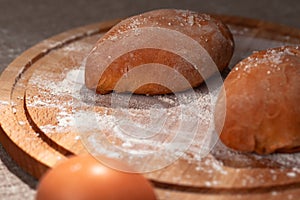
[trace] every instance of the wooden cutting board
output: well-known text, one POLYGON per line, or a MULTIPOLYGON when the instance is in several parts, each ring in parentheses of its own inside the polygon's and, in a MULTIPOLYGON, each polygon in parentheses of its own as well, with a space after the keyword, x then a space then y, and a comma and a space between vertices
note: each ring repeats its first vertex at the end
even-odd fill
MULTIPOLYGON (((0 141, 11 156, 20 166, 34 176, 38 178, 58 161, 65 159, 70 155, 85 153, 87 151, 81 142, 82 130, 75 126, 71 117, 78 108, 73 108, 76 103, 84 101, 87 110, 104 116, 109 109, 105 104, 105 100, 100 102, 91 99, 83 88, 81 77, 83 71, 82 62, 96 41, 119 20, 83 26, 66 32, 45 40, 24 52, 9 65, 0 77, 0 118, 1 128, 0 141)), ((144 175, 154 184, 159 200, 170 199, 194 200, 204 199, 300 199, 300 154, 276 154, 269 156, 260 156, 253 154, 242 154, 229 150, 220 143, 217 143, 214 150, 205 158, 199 159, 193 153, 183 157, 167 167, 144 175)), ((227 23, 234 36, 236 46, 235 51, 230 67, 256 50, 285 45, 293 45, 300 44, 300 30, 256 20, 225 16, 217 16, 227 23)), ((150 99, 153 97, 145 97, 149 102, 158 101, 170 104, 170 98, 150 99)), ((199 93, 203 92, 200 86, 199 93)), ((140 97, 134 97, 138 101, 140 97)))

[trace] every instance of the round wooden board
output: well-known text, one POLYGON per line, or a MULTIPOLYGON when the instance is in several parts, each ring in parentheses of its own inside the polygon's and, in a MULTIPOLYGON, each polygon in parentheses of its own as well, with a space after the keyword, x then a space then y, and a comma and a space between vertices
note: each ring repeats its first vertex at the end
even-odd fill
MULTIPOLYGON (((43 41, 25 52, 12 62, 2 74, 0 80, 0 94, 1 129, 0 140, 7 151, 19 165, 38 179, 48 168, 53 166, 59 160, 66 159, 69 155, 85 153, 86 151, 79 138, 81 130, 70 127, 70 115, 74 110, 74 102, 83 100, 70 95, 70 91, 80 93, 82 89, 77 87, 80 78, 78 74, 83 71, 81 63, 97 40, 119 20, 91 25, 68 31, 43 41)), ((228 150, 218 142, 214 151, 201 160, 182 158, 165 168, 145 175, 155 186, 159 199, 181 199, 185 200, 206 199, 298 199, 300 195, 300 154, 261 156, 250 154, 242 154, 228 150)), ((225 16, 217 16, 227 23, 233 33, 236 45, 235 52, 230 65, 231 67, 243 58, 250 55, 252 51, 285 45, 294 45, 300 43, 300 30, 254 20, 225 16)), ((100 106, 95 106, 94 111, 101 113, 107 109, 100 106)))

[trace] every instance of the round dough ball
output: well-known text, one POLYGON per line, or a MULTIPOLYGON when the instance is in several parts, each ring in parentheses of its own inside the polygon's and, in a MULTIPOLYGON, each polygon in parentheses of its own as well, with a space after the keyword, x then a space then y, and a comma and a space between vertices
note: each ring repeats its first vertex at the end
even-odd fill
POLYGON ((87 88, 94 90, 98 93, 105 94, 112 91, 119 92, 131 92, 139 94, 163 94, 182 91, 190 88, 199 86, 202 82, 218 70, 221 70, 227 66, 233 54, 234 44, 232 35, 227 27, 220 21, 208 15, 184 10, 165 9, 161 10, 156 10, 128 18, 116 25, 99 40, 91 51, 86 60, 85 69, 85 83, 87 88))
POLYGON ((216 123, 216 129, 220 134, 220 138, 223 143, 229 147, 240 151, 249 152, 256 152, 260 154, 268 154, 274 152, 295 152, 300 151, 300 51, 300 47, 281 47, 257 52, 242 61, 234 67, 224 82, 224 87, 227 94, 222 93, 217 102, 215 117, 216 123), (226 99, 226 115, 222 107, 226 99))

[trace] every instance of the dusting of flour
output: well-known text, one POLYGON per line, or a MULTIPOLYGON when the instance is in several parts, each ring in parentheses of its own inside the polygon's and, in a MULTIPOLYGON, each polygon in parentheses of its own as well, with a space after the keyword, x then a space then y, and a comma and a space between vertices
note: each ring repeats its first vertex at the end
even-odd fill
MULTIPOLYGON (((108 107, 100 107, 95 104, 91 104, 86 102, 96 102, 101 100, 101 95, 97 95, 84 87, 84 70, 83 66, 67 71, 59 76, 59 81, 52 80, 55 75, 50 73, 32 77, 30 81, 32 85, 37 85, 40 95, 34 96, 28 103, 28 107, 56 107, 59 111, 56 116, 57 124, 49 124, 40 128, 47 134, 63 132, 67 129, 79 132, 81 137, 92 132, 100 132, 104 134, 112 144, 116 144, 132 153, 137 153, 137 148, 140 152, 153 152, 158 150, 168 142, 172 141, 172 137, 176 136, 179 125, 177 121, 184 121, 183 126, 191 122, 192 127, 184 127, 191 131, 197 129, 201 134, 192 135, 192 142, 181 157, 190 163, 196 163, 196 171, 205 171, 212 176, 217 173, 227 176, 227 171, 225 170, 226 162, 236 160, 241 163, 251 163, 253 158, 261 164, 271 163, 283 169, 289 168, 290 170, 285 174, 289 178, 294 178, 300 175, 300 154, 273 154, 268 156, 250 155, 245 155, 228 149, 217 140, 213 130, 209 126, 212 118, 212 114, 210 105, 216 98, 218 87, 216 86, 212 96, 206 91, 197 91, 195 97, 191 98, 189 92, 179 94, 175 97, 163 96, 159 96, 157 99, 172 106, 168 108, 154 107, 147 109, 123 108, 123 107, 112 109, 108 107), (156 126, 151 126, 151 124, 165 126, 164 128, 154 131, 161 133, 149 138, 143 138, 133 133, 127 133, 126 130, 131 130, 129 122, 133 121, 138 123, 138 127, 143 133, 151 135, 156 126), (69 101, 60 101, 58 97, 64 96, 72 99, 69 101), (184 102, 182 106, 177 106, 178 99, 184 102), (128 121, 123 121, 122 116, 126 116, 128 121)), ((187 142, 187 137, 183 134, 175 140, 177 142, 175 150, 187 142)), ((206 183, 208 187, 218 185, 220 182, 211 180, 206 183)), ((245 185, 254 180, 253 177, 245 178, 245 185)), ((272 176, 276 180, 277 174, 272 176)))

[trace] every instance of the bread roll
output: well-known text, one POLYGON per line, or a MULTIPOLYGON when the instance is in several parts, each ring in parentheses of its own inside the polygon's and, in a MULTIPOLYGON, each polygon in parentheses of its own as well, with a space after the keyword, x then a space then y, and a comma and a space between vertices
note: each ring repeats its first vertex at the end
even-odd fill
POLYGON ((215 117, 216 121, 216 128, 220 133, 220 137, 222 142, 229 147, 240 151, 249 152, 256 152, 260 154, 268 154, 274 152, 296 152, 300 150, 300 47, 281 47, 258 52, 245 59, 235 66, 225 80, 224 84, 226 95, 222 92, 217 102, 215 117), (226 99, 226 115, 222 110, 222 105, 226 99), (225 114, 224 126, 222 121, 225 114))
POLYGON ((202 83, 204 78, 207 78, 217 71, 221 70, 227 66, 232 56, 234 45, 232 36, 228 28, 220 21, 206 14, 202 14, 190 11, 169 9, 152 11, 126 19, 115 26, 100 39, 87 57, 85 67, 85 83, 87 88, 94 90, 98 93, 105 94, 112 91, 121 92, 133 92, 139 94, 163 94, 181 91, 198 86, 202 83))

